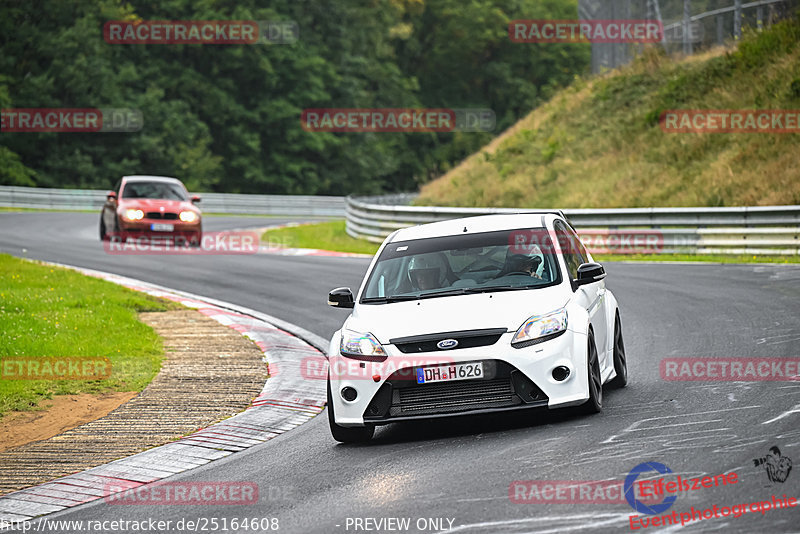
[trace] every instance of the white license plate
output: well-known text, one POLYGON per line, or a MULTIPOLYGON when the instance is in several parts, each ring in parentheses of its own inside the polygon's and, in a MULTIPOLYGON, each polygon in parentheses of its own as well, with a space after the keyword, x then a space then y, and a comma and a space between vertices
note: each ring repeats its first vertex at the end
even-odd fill
POLYGON ((174 224, 152 223, 151 226, 151 230, 156 231, 163 231, 170 232, 174 231, 174 224))
POLYGON ((427 367, 416 368, 417 384, 451 381, 475 379, 479 379, 484 377, 482 362, 472 363, 450 364, 427 367))

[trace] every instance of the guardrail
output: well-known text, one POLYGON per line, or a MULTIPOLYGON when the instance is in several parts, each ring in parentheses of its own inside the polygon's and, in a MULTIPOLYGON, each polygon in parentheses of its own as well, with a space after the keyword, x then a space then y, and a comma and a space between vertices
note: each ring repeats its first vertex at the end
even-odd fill
MULTIPOLYGON (((767 254, 796 255, 800 253, 800 206, 771 206, 767 207, 589 209, 563 210, 592 252, 623 252, 621 241, 639 235, 636 230, 656 230, 659 237, 658 253, 725 254, 767 254)), ((456 218, 492 214, 525 213, 525 209, 503 208, 465 208, 408 206, 414 195, 397 195, 382 197, 347 198, 346 213, 346 231, 350 236, 379 243, 393 231, 408 226, 456 218)), ((637 250, 636 246, 624 250, 637 250)))
MULTIPOLYGON (((345 198, 336 196, 227 194, 215 193, 199 193, 202 199, 200 205, 205 212, 214 213, 333 217, 342 217, 345 209, 345 198)), ((0 186, 0 207, 71 210, 100 210, 105 201, 106 190, 65 189, 55 189, 9 186, 0 186)))
MULTIPOLYGON (((588 209, 563 210, 593 252, 623 251, 620 247, 638 235, 636 230, 657 230, 659 237, 658 251, 664 253, 721 254, 769 254, 800 255, 800 206, 771 206, 767 207, 588 209)), ((350 197, 322 196, 262 195, 203 193, 201 206, 205 212, 256 215, 278 215, 312 217, 346 217, 346 230, 349 235, 378 243, 395 230, 409 226, 450 219, 488 214, 523 213, 525 209, 505 208, 466 208, 409 206, 415 195, 409 194, 354 198, 350 197)), ((0 186, 0 206, 25 208, 71 210, 99 210, 104 203, 106 191, 0 186)))

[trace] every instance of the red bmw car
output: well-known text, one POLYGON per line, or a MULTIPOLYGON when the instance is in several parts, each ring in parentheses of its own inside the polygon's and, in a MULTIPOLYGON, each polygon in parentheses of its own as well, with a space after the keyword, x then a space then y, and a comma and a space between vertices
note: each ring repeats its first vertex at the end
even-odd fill
POLYGON ((182 182, 174 178, 154 176, 125 176, 118 182, 113 190, 109 192, 102 210, 100 224, 100 240, 109 240, 113 237, 123 241, 141 236, 156 236, 171 240, 177 244, 186 244, 199 245, 202 238, 202 228, 201 211, 195 204, 201 200, 199 196, 190 197, 182 182))

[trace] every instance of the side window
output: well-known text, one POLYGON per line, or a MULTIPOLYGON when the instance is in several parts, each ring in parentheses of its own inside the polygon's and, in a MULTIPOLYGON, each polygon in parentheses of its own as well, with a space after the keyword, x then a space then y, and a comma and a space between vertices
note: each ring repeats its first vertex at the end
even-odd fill
POLYGON ((563 253, 568 273, 572 280, 577 279, 577 272, 580 265, 588 262, 588 258, 585 248, 576 233, 570 227, 557 220, 554 224, 556 235, 563 253))
POLYGON ((589 263, 589 257, 584 245, 579 237, 572 227, 566 225, 567 231, 571 236, 576 244, 576 252, 579 256, 580 260, 579 265, 585 263, 589 263))

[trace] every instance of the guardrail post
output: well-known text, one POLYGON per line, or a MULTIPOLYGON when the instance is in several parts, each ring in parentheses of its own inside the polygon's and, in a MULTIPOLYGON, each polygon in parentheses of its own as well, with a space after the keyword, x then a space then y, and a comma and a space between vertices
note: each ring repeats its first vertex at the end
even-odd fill
POLYGON ((734 21, 734 38, 738 41, 741 37, 742 10, 742 0, 735 0, 734 21))
POLYGON ((691 0, 683 0, 683 22, 682 26, 683 32, 683 52, 688 55, 692 54, 693 48, 689 34, 691 11, 691 0))

